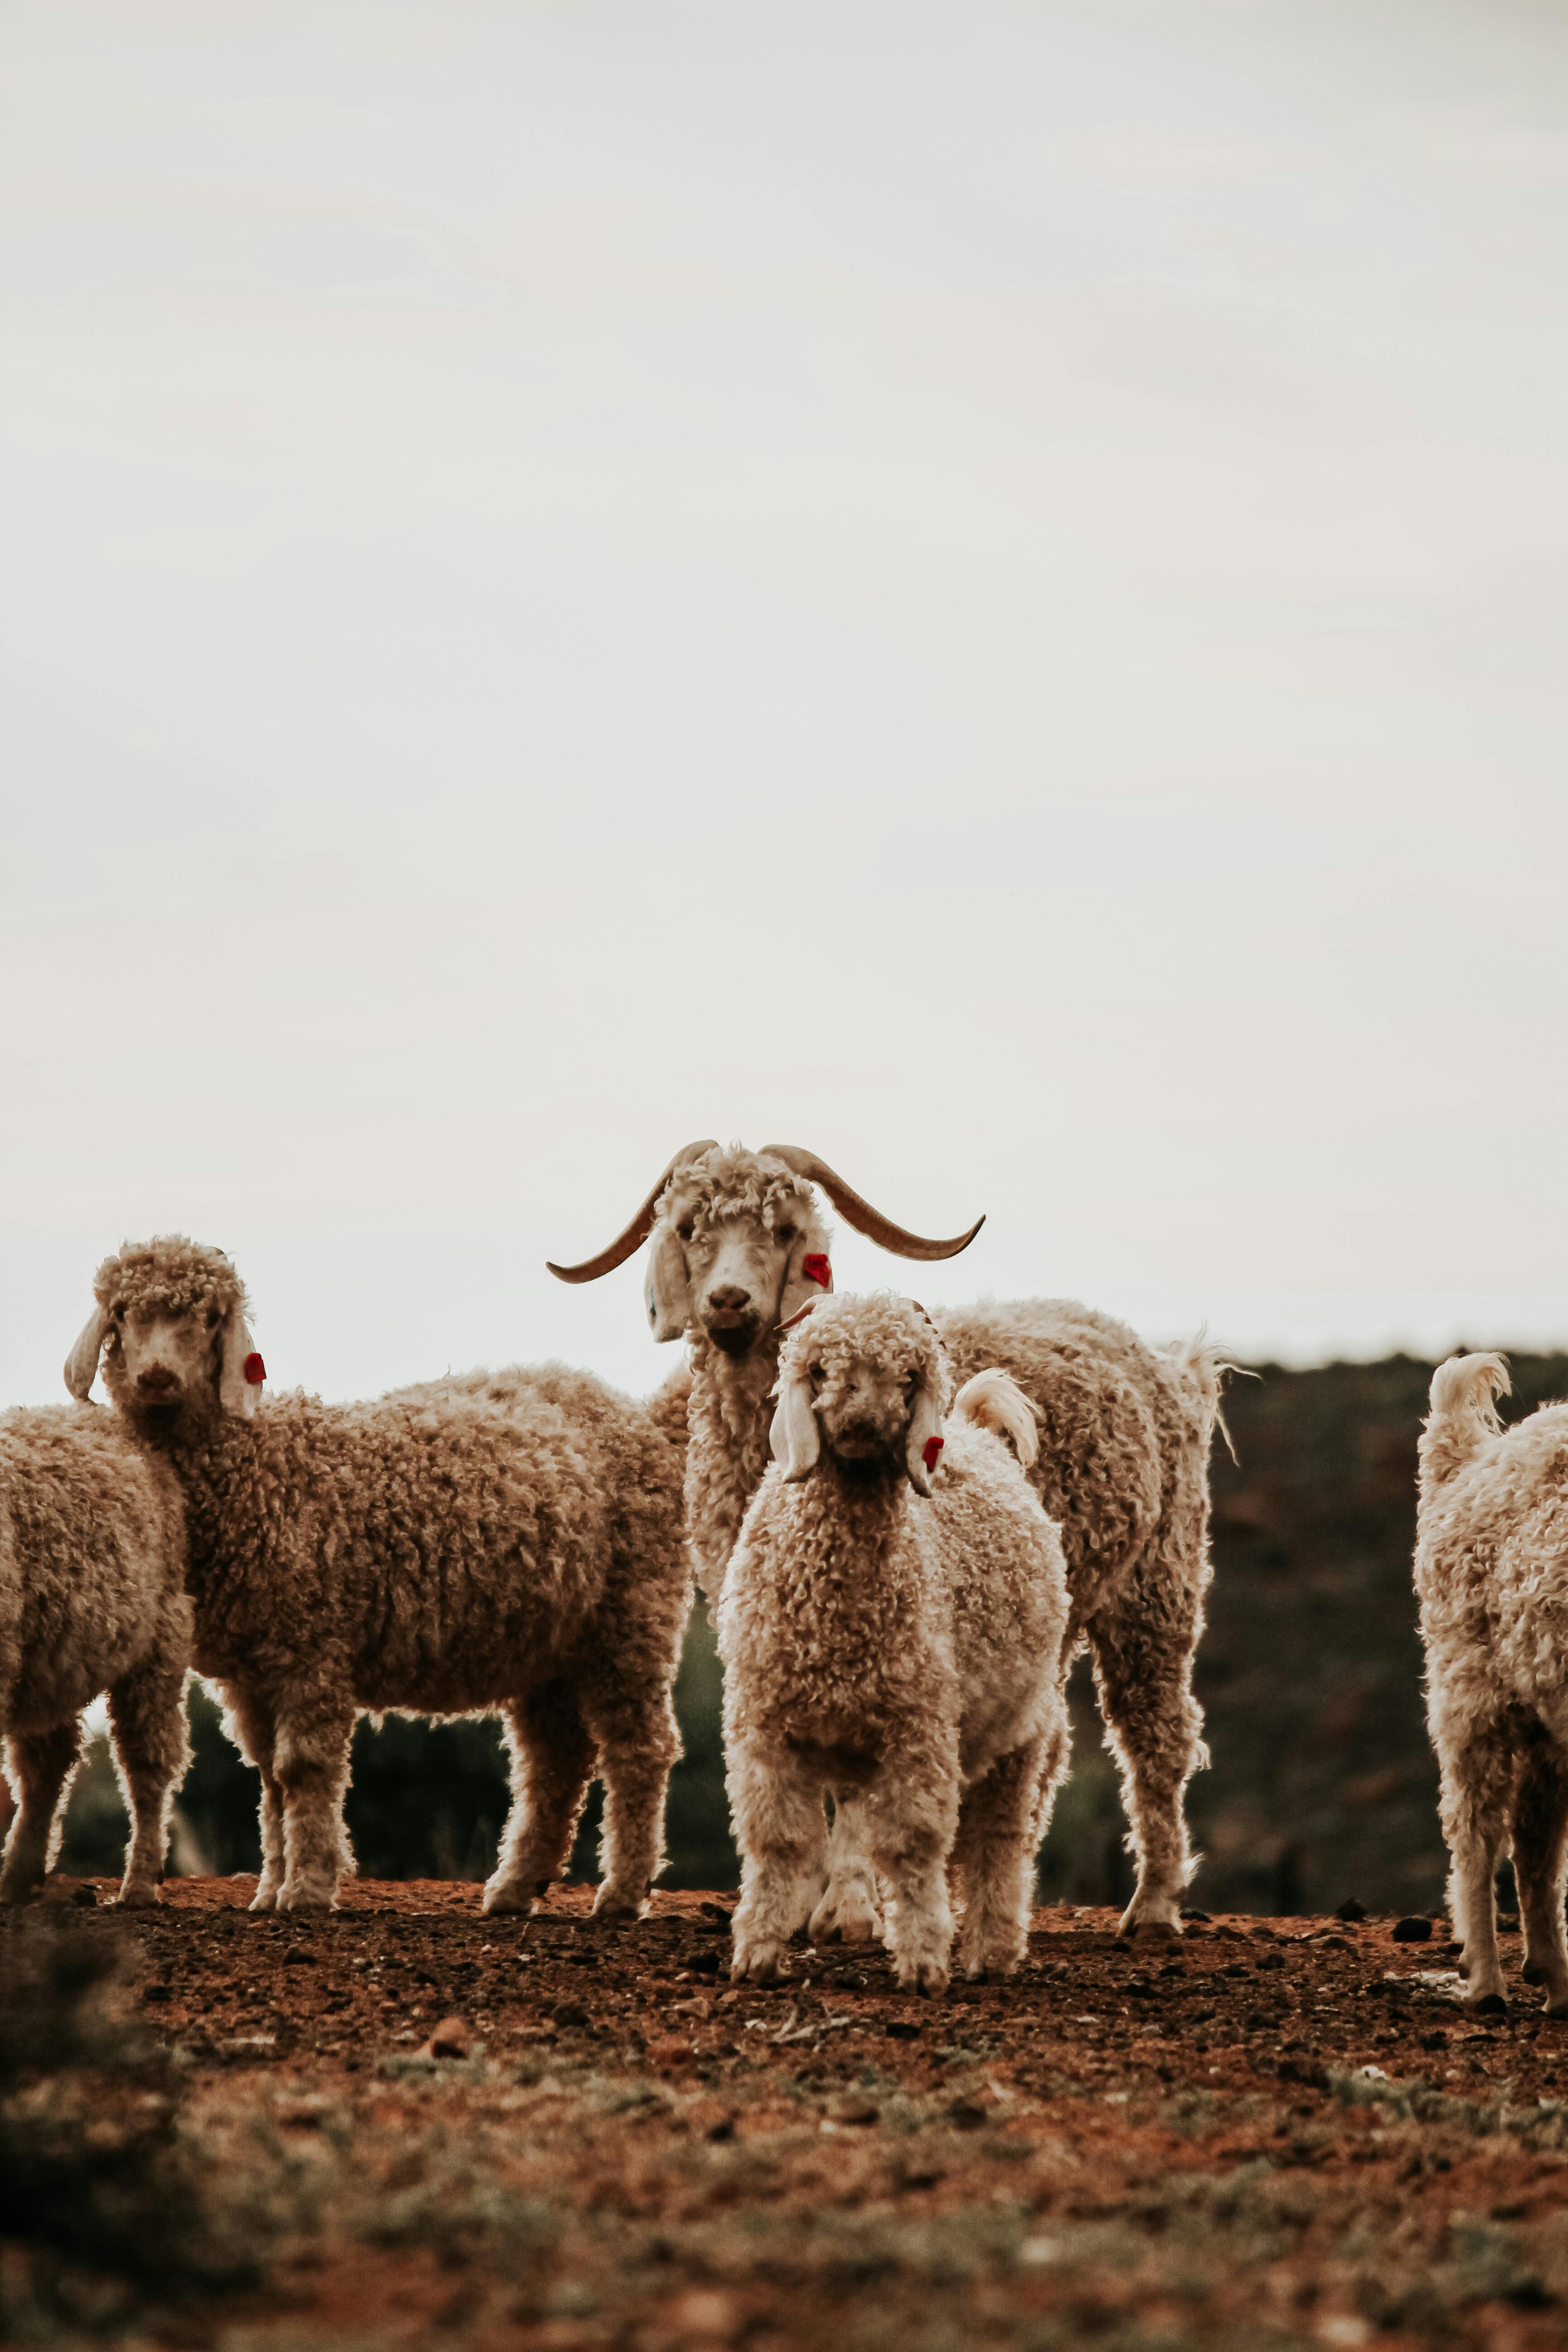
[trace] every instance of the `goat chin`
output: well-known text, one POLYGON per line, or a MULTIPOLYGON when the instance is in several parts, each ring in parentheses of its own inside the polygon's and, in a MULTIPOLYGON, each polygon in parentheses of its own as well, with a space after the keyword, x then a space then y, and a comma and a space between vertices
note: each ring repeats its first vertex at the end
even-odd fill
POLYGON ((710 1329, 706 1335, 713 1345, 732 1360, 740 1360, 750 1354, 757 1338, 757 1326, 734 1326, 710 1329))
POLYGON ((844 1455, 833 1447, 829 1439, 828 1445, 836 1473, 851 1485, 869 1487, 880 1484, 890 1485, 906 1475, 901 1455, 883 1452, 864 1455, 844 1455))

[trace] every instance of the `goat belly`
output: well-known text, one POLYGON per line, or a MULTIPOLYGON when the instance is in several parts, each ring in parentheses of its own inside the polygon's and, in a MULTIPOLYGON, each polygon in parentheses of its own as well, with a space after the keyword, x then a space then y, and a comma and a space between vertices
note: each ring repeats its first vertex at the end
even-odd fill
POLYGON ((818 1740, 791 1733, 784 1742, 788 1749, 809 1771, 818 1773, 826 1780, 856 1786, 864 1785, 874 1777, 883 1759, 879 1750, 849 1740, 818 1740))

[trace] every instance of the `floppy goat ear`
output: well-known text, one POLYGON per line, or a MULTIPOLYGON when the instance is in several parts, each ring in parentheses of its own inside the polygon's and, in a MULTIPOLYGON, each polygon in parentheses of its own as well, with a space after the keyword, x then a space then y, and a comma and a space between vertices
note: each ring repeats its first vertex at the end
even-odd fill
POLYGON ((914 1396, 906 1447, 906 1470, 911 1484, 920 1495, 930 1496, 930 1475, 945 1443, 938 1402, 937 1368, 934 1362, 928 1366, 914 1396))
POLYGON ((227 1412, 246 1419, 256 1412, 266 1375, 262 1357, 255 1351, 251 1334, 237 1306, 231 1309, 224 1325, 218 1387, 219 1402, 227 1412))
POLYGON ((778 1402, 771 1427, 770 1441, 773 1456, 782 1465, 784 1483, 798 1483, 807 1477, 818 1461, 821 1441, 807 1375, 802 1368, 781 1377, 778 1386, 778 1402))
POLYGON ((660 1343, 683 1338, 691 1316, 689 1286, 679 1239, 672 1228, 667 1227, 658 1234, 648 1260, 645 1284, 645 1303, 652 1338, 660 1343))
POLYGON ((95 1308, 72 1348, 64 1367, 64 1378, 68 1392, 79 1401, 87 1402, 96 1376, 108 1319, 101 1309, 95 1308))

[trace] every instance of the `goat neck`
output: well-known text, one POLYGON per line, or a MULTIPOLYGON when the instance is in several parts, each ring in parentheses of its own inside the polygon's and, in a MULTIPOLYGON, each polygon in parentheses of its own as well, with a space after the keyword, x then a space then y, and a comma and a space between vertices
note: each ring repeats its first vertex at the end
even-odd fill
POLYGON ((153 1415, 132 1412, 124 1416, 138 1446, 169 1464, 184 1496, 186 1526, 186 1588, 196 1606, 196 1671, 219 1675, 244 1665, 256 1638, 258 1608, 265 1618, 264 1586, 257 1578, 258 1553, 266 1549, 268 1531, 276 1528, 276 1514, 268 1510, 267 1469, 262 1457, 276 1415, 258 1424, 223 1413, 153 1415))
POLYGON ((699 1332, 691 1340, 691 1388, 688 1413, 689 1442, 684 1486, 688 1536, 699 1583, 715 1602, 745 1513, 771 1460, 772 1395, 777 1378, 779 1343, 775 1336, 760 1339, 744 1358, 731 1359, 699 1332))

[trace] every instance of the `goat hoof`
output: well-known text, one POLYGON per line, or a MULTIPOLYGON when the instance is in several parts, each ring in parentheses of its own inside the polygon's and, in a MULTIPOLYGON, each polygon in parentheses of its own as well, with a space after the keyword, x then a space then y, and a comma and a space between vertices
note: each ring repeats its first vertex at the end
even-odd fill
POLYGON ((747 1982, 767 1984, 778 1981, 783 1972, 784 1947, 778 1943, 747 1941, 737 1939, 731 1971, 731 1982, 737 1984, 747 1982))
POLYGON ((1489 1991, 1471 2000, 1467 2004, 1476 2015, 1506 2015, 1508 2003, 1504 1995, 1489 1991))
POLYGON ((487 1885, 481 1900, 481 1913, 488 1915, 515 1915, 531 1913, 534 1906, 531 1890, 527 1885, 487 1885))
POLYGON ((937 1961, 910 1961, 896 1966, 896 1980, 900 1990, 929 1999, 937 1998, 948 1989, 950 1979, 948 1966, 937 1961))
POLYGON ((852 1885, 836 1889, 830 1887, 808 1921, 807 1933, 812 1943, 819 1948, 833 1944, 876 1941, 881 1932, 881 1925, 872 1901, 852 1885))
POLYGON ((142 1908, 153 1906, 159 1899, 156 1885, 138 1885, 122 1888, 116 1899, 115 1908, 142 1908))
POLYGON ((644 1903, 637 1898, 622 1893, 608 1894, 601 1887, 593 1906, 591 1916, 605 1925, 630 1924, 640 1919, 644 1912, 644 1903))
POLYGON ((1526 1960, 1521 1970, 1521 1980, 1531 1985, 1543 1985, 1550 1982, 1550 1972, 1543 1965, 1532 1960, 1526 1960))

